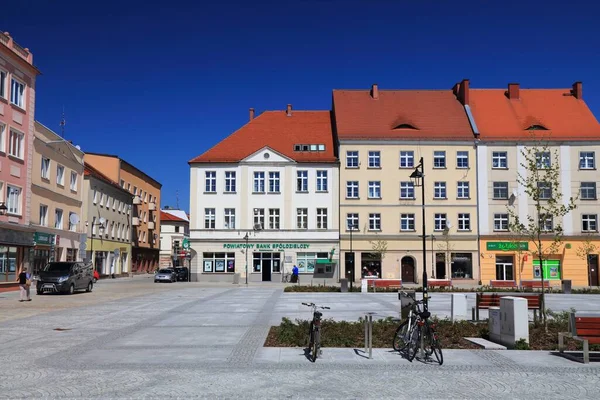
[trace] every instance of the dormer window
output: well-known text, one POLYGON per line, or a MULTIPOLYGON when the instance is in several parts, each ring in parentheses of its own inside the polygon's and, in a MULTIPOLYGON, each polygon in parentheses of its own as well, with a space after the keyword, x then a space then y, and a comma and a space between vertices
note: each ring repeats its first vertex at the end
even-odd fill
POLYGON ((543 126, 538 124, 535 124, 530 126, 525 130, 548 130, 547 128, 543 126))
POLYGON ((410 124, 406 123, 403 123, 398 125, 394 128, 393 128, 394 130, 401 129, 418 130, 417 128, 410 124))
POLYGON ((299 152, 309 151, 314 152, 321 151, 325 151, 325 144, 295 144, 294 147, 294 151, 299 152))
POLYGON ((302 145, 302 151, 309 151, 309 145, 302 145))

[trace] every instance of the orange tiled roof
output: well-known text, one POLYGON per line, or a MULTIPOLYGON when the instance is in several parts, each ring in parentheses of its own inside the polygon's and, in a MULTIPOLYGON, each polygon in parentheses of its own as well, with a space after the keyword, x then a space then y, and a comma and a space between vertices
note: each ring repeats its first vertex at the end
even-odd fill
POLYGON ((84 176, 93 176, 98 179, 103 181, 113 186, 114 187, 131 195, 131 194, 124 189, 117 183, 113 181, 105 175, 87 163, 84 163, 84 176))
POLYGON ((469 104, 479 132, 481 140, 497 140, 501 139, 520 140, 526 140, 531 139, 531 133, 526 129, 534 125, 541 125, 549 130, 539 132, 545 137, 558 140, 600 140, 600 125, 584 101, 574 96, 570 89, 518 89, 518 98, 508 99, 507 89, 470 89, 470 99, 469 104))
POLYGON ((371 90, 333 90, 333 102, 337 134, 340 139, 369 139, 434 140, 473 140, 473 133, 463 106, 456 98, 451 90, 377 90, 377 95, 373 96, 371 90), (417 129, 396 128, 409 125, 417 129))
POLYGON ((335 162, 334 145, 330 111, 299 111, 293 110, 290 117, 285 111, 267 111, 261 114, 201 155, 189 161, 189 163, 205 163, 238 162, 266 146, 298 162, 335 162), (294 151, 294 144, 325 144, 325 151, 301 152, 294 151))
POLYGON ((163 212, 161 209, 160 214, 160 221, 167 221, 184 222, 188 222, 183 219, 169 213, 163 212))

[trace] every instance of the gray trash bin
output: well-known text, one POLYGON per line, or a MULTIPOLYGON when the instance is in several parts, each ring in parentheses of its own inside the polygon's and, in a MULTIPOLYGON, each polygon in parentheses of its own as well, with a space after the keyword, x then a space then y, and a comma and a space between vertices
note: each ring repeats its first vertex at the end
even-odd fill
POLYGON ((562 280, 562 289, 563 293, 567 294, 571 294, 572 281, 570 280, 562 280))
POLYGON ((240 280, 240 273, 234 273, 233 278, 233 284, 239 284, 240 280))
POLYGON ((398 292, 398 296, 401 303, 401 317, 402 319, 406 319, 410 310, 410 308, 406 306, 411 304, 415 299, 416 294, 415 290, 399 290, 398 292))
POLYGON ((341 278, 340 281, 341 288, 341 292, 346 293, 344 292, 348 292, 348 279, 344 278, 341 278))

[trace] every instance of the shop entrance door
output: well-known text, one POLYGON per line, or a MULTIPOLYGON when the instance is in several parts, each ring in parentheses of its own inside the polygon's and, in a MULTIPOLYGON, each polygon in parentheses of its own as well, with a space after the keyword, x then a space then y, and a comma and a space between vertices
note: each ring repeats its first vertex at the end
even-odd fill
POLYGON ((589 255, 589 266, 590 286, 600 286, 600 281, 599 279, 600 275, 598 269, 599 264, 598 259, 599 259, 598 255, 589 255))
POLYGON ((253 254, 253 258, 254 272, 260 272, 261 274, 262 281, 272 281, 272 273, 280 273, 281 264, 280 253, 270 253, 264 252, 258 253, 258 252, 253 254))
POLYGON ((514 280, 514 276, 513 271, 514 271, 513 256, 496 256, 496 280, 514 280))

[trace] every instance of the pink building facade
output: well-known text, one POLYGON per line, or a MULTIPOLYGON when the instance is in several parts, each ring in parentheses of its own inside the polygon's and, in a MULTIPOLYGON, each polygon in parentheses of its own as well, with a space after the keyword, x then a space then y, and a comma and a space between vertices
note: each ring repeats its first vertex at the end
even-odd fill
POLYGON ((33 55, 27 48, 23 48, 15 42, 8 32, 0 33, 0 205, 2 209, 0 217, 0 282, 14 282, 20 268, 30 269, 33 247, 35 243, 34 230, 30 225, 31 171, 34 132, 35 88, 36 78, 40 72, 33 64, 33 55))

